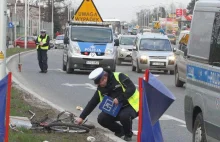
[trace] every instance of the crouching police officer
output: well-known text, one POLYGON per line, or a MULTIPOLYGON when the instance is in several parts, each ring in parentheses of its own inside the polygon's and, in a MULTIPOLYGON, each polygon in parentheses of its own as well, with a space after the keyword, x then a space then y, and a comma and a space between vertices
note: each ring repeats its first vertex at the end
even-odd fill
POLYGON ((94 80, 94 83, 98 86, 96 91, 94 95, 88 103, 78 119, 77 120, 77 121, 80 125, 83 121, 94 109, 102 100, 105 95, 106 95, 114 99, 114 104, 118 104, 121 103, 123 104, 121 109, 116 117, 114 117, 104 112, 101 112, 98 116, 98 123, 102 126, 109 129, 110 130, 115 133, 116 136, 120 137, 124 136, 124 140, 129 141, 131 141, 133 133, 132 132, 132 120, 137 117, 139 109, 139 93, 134 84, 125 74, 117 72, 105 71, 101 68, 97 68, 90 73, 89 78, 89 79, 94 80), (120 124, 115 121, 120 121, 121 124, 120 124))
POLYGON ((39 35, 35 42, 37 46, 37 48, 36 46, 38 56, 39 66, 41 70, 40 73, 47 73, 48 66, 47 61, 48 57, 47 56, 47 52, 49 48, 49 44, 50 40, 49 36, 46 34, 46 30, 41 30, 41 35, 39 35))

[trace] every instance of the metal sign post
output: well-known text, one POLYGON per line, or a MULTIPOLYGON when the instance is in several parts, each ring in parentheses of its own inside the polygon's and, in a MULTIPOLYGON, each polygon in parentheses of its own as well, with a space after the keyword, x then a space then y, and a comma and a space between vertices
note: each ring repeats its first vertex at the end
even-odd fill
POLYGON ((0 22, 1 20, 0 29, 0 38, 1 36, 0 45, 0 80, 4 78, 6 75, 6 35, 7 37, 6 31, 7 23, 6 25, 7 21, 7 5, 6 0, 2 0, 4 1, 1 1, 0 8, 0 22))

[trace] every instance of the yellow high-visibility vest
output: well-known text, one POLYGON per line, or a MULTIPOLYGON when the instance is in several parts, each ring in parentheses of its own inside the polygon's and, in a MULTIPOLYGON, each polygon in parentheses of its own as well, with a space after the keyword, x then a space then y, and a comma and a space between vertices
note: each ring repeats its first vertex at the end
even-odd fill
MULTIPOLYGON (((132 96, 128 99, 129 104, 133 107, 133 108, 137 113, 139 110, 139 92, 136 88, 136 90, 132 96)), ((119 82, 122 87, 123 92, 127 91, 126 90, 122 84, 119 79, 119 76, 120 72, 115 72, 113 73, 115 78, 118 82, 119 82)), ((99 97, 100 99, 100 103, 103 99, 103 94, 102 96, 101 91, 98 90, 99 97)))
MULTIPOLYGON (((48 35, 46 35, 46 37, 41 41, 40 34, 38 37, 38 42, 40 42, 40 41, 43 42, 44 45, 47 41, 48 35)), ((42 46, 44 47, 41 46, 40 48, 43 49, 44 50, 48 50, 49 48, 49 46, 42 46)), ((41 45, 37 45, 36 49, 38 49, 39 47, 41 45)))

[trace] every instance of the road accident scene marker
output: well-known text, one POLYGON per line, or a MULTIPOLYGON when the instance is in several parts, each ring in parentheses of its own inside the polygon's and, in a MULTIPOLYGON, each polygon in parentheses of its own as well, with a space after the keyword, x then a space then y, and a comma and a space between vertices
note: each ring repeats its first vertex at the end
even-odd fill
POLYGON ((103 22, 103 20, 98 11, 95 5, 92 0, 84 0, 79 7, 76 12, 76 13, 73 18, 74 21, 92 22, 103 22))

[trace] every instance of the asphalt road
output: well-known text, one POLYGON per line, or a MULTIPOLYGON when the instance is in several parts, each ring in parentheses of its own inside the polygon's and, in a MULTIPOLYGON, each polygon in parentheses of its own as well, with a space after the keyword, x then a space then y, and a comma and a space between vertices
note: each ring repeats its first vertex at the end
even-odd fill
MULTIPOLYGON (((76 110, 76 106, 80 106, 84 107, 93 95, 95 91, 95 87, 93 84, 93 82, 88 79, 89 71, 78 71, 73 74, 68 74, 62 71, 62 50, 53 50, 53 49, 48 52, 48 60, 49 68, 47 74, 40 74, 38 65, 37 60, 37 56, 36 52, 29 53, 21 56, 22 68, 22 72, 18 72, 17 69, 18 57, 13 58, 8 64, 8 68, 19 81, 24 85, 41 96, 55 104, 65 109, 73 112, 78 115, 80 114, 80 111, 76 110)), ((174 84, 174 75, 171 75, 158 72, 152 73, 162 82, 166 85, 175 96, 176 100, 165 113, 160 120, 161 127, 164 139, 165 142, 188 142, 192 141, 192 136, 187 130, 185 125, 184 116, 184 88, 176 88, 174 84)), ((138 84, 138 77, 142 77, 143 73, 132 72, 130 64, 124 64, 126 65, 117 66, 117 71, 127 73, 136 85, 138 84)), ((94 112, 89 115, 89 120, 97 123, 97 116, 100 111, 97 106, 94 112)), ((137 119, 133 121, 133 131, 137 130, 137 126, 138 122, 137 119)), ((133 137, 134 141, 136 141, 136 137, 133 137)))

